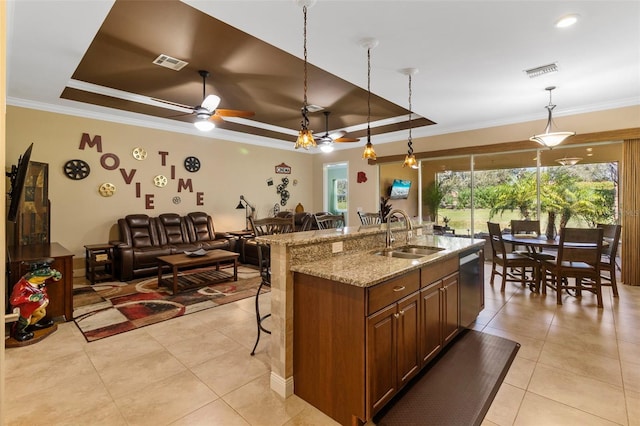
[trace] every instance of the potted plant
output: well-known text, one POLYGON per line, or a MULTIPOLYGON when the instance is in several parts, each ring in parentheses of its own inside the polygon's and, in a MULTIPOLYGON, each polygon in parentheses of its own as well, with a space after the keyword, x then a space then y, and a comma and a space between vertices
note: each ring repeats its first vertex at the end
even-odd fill
POLYGON ((428 210, 428 212, 432 219, 437 222, 438 212, 441 203, 444 198, 445 194, 440 183, 437 180, 432 182, 424 189, 423 194, 423 201, 428 210))

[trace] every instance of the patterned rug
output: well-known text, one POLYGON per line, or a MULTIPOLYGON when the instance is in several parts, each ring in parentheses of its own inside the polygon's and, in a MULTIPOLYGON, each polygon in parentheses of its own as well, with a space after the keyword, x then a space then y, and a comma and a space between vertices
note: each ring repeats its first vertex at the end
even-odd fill
MULTIPOLYGON (((184 315, 189 314, 250 297, 255 296, 261 280, 257 269, 250 266, 240 265, 238 269, 238 281, 231 280, 207 285, 229 275, 232 269, 221 268, 219 272, 213 267, 195 269, 180 273, 180 281, 187 281, 191 284, 201 284, 203 287, 182 291, 175 295, 167 288, 163 286, 158 289, 157 276, 128 282, 115 281, 74 287, 74 321, 89 343, 93 341, 184 315)), ((268 288, 263 287, 263 292, 269 292, 268 288)), ((169 273, 162 279, 171 277, 169 273)))

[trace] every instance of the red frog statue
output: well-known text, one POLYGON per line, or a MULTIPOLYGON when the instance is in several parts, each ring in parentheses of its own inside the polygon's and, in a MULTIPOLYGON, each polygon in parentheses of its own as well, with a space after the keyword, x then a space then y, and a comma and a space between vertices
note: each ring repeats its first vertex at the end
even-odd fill
POLYGON ((20 312, 18 321, 13 326, 11 330, 11 337, 20 342, 31 340, 34 336, 33 330, 42 329, 53 326, 53 321, 49 319, 44 319, 49 301, 46 289, 46 281, 50 279, 58 281, 62 278, 62 274, 58 271, 49 267, 54 259, 45 259, 31 263, 29 272, 22 277, 14 286, 9 300, 12 308, 19 308, 20 312))

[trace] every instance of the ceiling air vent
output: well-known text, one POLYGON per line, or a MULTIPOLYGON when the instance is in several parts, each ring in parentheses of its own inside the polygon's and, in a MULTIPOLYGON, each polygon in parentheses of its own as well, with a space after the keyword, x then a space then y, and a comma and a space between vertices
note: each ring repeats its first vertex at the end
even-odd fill
POLYGON ((173 70, 178 71, 185 67, 188 63, 184 61, 171 57, 167 55, 161 54, 153 61, 154 64, 162 66, 173 70))
POLYGON ((552 63, 550 64, 541 66, 525 70, 526 74, 531 78, 533 78, 546 74, 556 72, 558 71, 557 63, 552 63))

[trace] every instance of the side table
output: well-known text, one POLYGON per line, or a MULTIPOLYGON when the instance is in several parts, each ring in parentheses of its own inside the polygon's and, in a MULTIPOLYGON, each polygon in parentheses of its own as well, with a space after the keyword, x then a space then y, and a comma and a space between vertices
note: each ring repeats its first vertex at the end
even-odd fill
POLYGON ((114 252, 114 248, 112 244, 95 244, 93 245, 85 245, 85 261, 86 277, 92 285, 98 282, 110 280, 114 280, 114 270, 113 266, 114 252))
POLYGON ((245 240, 254 237, 253 231, 245 230, 241 230, 237 231, 230 231, 226 233, 236 238, 235 251, 240 254, 240 263, 246 263, 245 258, 245 240))

